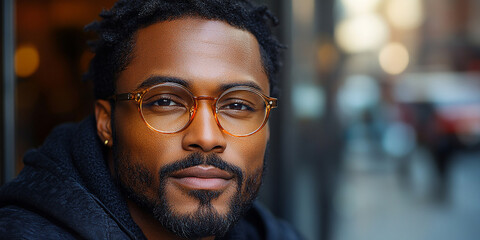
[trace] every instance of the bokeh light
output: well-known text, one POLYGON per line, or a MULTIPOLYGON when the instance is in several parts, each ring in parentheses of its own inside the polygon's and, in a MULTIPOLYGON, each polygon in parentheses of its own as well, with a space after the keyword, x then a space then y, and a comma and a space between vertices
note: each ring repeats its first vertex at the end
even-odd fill
POLYGON ((339 59, 339 54, 336 47, 333 43, 329 42, 327 42, 320 45, 317 51, 317 55, 318 63, 317 67, 319 71, 324 73, 333 71, 339 59))
POLYGON ((292 0, 293 13, 295 18, 299 23, 306 24, 311 23, 313 19, 315 6, 314 0, 292 0))
POLYGON ((348 13, 352 15, 356 15, 365 13, 369 13, 375 11, 381 0, 341 0, 341 1, 347 12, 348 13))
POLYGON ((337 42, 342 49, 348 53, 357 53, 377 49, 384 44, 385 44, 389 36, 389 30, 385 20, 378 15, 379 14, 364 14, 359 16, 348 18, 342 21, 336 26, 335 33, 335 37, 337 42))
POLYGON ((414 29, 420 26, 424 19, 423 8, 422 4, 420 0, 389 0, 386 4, 386 14, 387 18, 393 26, 398 28, 407 30, 414 29))
POLYGON ((417 144, 416 139, 416 135, 415 131, 413 127, 400 121, 396 122, 392 122, 387 125, 386 128, 382 134, 381 145, 384 151, 391 156, 398 157, 404 157, 413 151, 417 144))
POLYGON ((39 52, 35 46, 31 44, 26 44, 18 47, 15 53, 15 72, 18 77, 26 77, 30 76, 36 72, 39 66, 40 60, 39 52))
POLYGON ((402 73, 407 67, 409 63, 409 54, 406 48, 403 44, 394 42, 395 43, 390 43, 385 46, 380 52, 379 57, 379 61, 381 66, 384 71, 390 74, 395 75, 402 73))
POLYGON ((339 90, 337 97, 339 108, 343 115, 351 117, 360 115, 369 108, 373 107, 379 102, 380 98, 380 89, 376 79, 371 76, 367 75, 351 75, 345 79, 344 83, 339 90))
POLYGON ((311 84, 299 84, 294 87, 292 93, 292 101, 296 117, 300 119, 312 119, 319 118, 323 114, 325 105, 325 94, 322 88, 311 84))

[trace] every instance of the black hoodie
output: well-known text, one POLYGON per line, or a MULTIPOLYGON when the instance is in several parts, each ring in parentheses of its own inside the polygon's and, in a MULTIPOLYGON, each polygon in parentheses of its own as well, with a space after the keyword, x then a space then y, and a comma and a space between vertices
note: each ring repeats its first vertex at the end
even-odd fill
MULTIPOLYGON (((110 176, 106 162, 103 158, 102 145, 96 133, 95 118, 91 116, 79 124, 66 124, 56 128, 39 149, 29 151, 24 158, 24 168, 17 178, 0 188, 0 239, 146 239, 131 217, 126 204, 110 176)), ((300 239, 297 233, 286 223, 273 217, 266 209, 255 203, 252 208, 227 234, 223 239, 244 239, 248 240, 263 239, 273 240, 282 239, 300 239)))

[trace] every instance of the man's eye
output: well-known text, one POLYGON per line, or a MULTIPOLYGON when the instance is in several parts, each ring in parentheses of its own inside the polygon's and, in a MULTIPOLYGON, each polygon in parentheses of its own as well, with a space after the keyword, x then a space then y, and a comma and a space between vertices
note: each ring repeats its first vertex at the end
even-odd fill
POLYGON ((156 95, 151 97, 145 98, 143 102, 143 107, 156 108, 163 108, 162 111, 167 108, 170 109, 173 107, 177 108, 178 107, 182 107, 186 106, 186 105, 185 101, 181 98, 177 96, 168 94, 159 94, 161 95, 156 95))
POLYGON ((179 104, 174 101, 173 100, 164 98, 165 99, 159 99, 153 102, 152 105, 157 106, 177 106, 181 104, 179 104))
POLYGON ((221 109, 225 110, 229 110, 246 111, 254 111, 254 109, 250 106, 247 104, 242 103, 238 102, 234 102, 232 103, 226 104, 221 107, 221 109))

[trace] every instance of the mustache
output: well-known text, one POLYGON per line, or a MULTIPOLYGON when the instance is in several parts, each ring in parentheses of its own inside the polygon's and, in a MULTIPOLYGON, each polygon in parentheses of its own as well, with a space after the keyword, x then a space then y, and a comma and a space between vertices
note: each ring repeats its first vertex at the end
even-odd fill
POLYGON ((240 186, 243 181, 244 175, 240 167, 234 165, 227 162, 217 155, 213 154, 206 155, 196 152, 189 155, 182 159, 176 161, 161 168, 159 172, 160 180, 163 180, 169 176, 173 173, 177 171, 196 166, 203 165, 207 165, 215 167, 219 169, 230 173, 236 178, 239 185, 240 186))

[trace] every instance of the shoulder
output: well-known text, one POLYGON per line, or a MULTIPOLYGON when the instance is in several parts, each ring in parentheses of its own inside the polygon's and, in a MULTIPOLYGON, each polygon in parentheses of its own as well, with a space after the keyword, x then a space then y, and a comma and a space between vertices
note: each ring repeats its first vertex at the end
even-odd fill
POLYGON ((75 236, 75 234, 60 226, 56 223, 51 222, 46 216, 42 216, 39 214, 17 206, 10 205, 0 208, 0 239, 76 239, 80 236, 75 236))
POLYGON ((299 233, 288 223, 281 219, 276 218, 270 211, 258 203, 254 203, 252 207, 240 221, 235 226, 224 239, 238 239, 253 240, 257 239, 274 240, 299 240, 303 239, 299 233))
POLYGON ((276 218, 269 210, 259 203, 255 203, 252 208, 250 212, 246 219, 258 219, 255 221, 261 220, 262 223, 265 229, 265 239, 293 240, 302 239, 299 233, 287 222, 285 220, 276 218))

